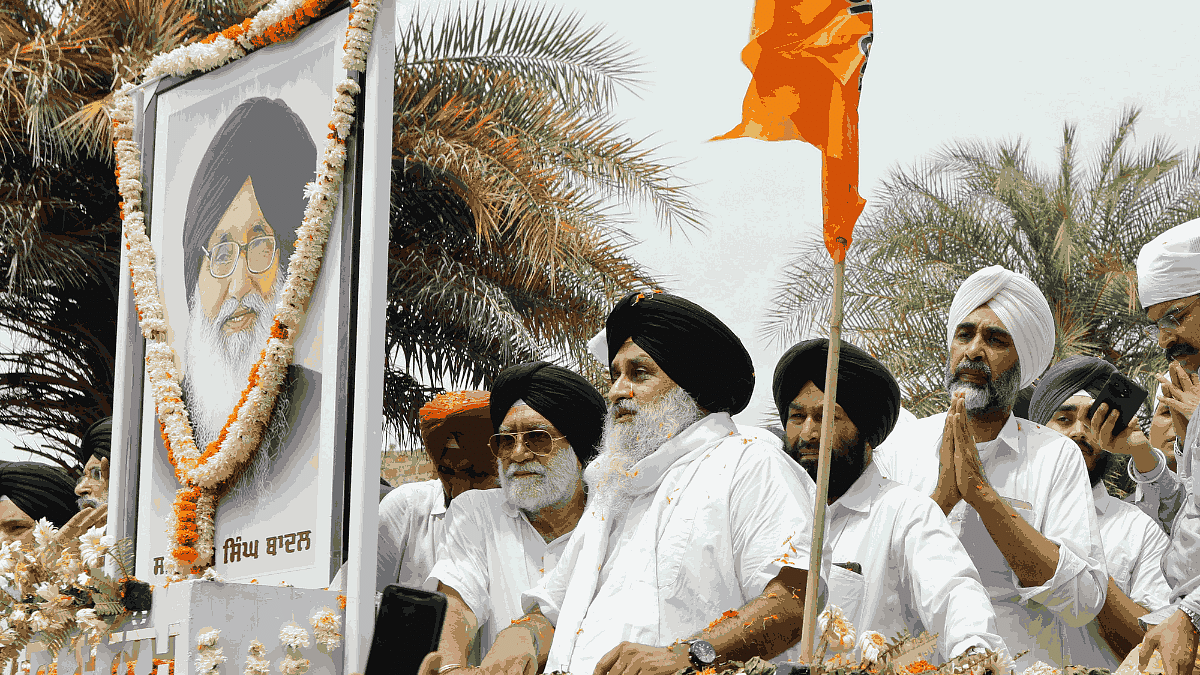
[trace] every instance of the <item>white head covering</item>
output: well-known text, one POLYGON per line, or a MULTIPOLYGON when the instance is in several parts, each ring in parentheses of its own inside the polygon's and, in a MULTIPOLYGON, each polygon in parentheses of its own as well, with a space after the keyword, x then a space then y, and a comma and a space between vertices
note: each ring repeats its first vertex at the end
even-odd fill
POLYGON ((1137 258, 1136 265, 1139 298, 1143 308, 1200 293, 1200 218, 1176 226, 1158 236, 1142 247, 1137 258))
POLYGON ((978 270, 966 279, 955 294, 950 308, 947 329, 947 346, 951 346, 957 325, 977 308, 985 304, 994 311, 1012 336, 1017 353, 1021 388, 1028 386, 1045 370, 1052 356, 1055 342, 1055 324, 1048 303, 1039 288, 1026 276, 997 265, 978 270))

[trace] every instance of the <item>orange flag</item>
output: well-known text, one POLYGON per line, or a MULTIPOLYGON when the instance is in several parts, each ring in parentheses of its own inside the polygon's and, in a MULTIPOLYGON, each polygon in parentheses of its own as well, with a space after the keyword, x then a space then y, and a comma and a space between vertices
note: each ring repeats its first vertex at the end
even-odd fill
POLYGON ((872 40, 872 10, 870 0, 757 0, 750 42, 742 52, 742 59, 753 75, 743 103, 743 123, 718 139, 746 137, 769 141, 801 139, 823 150, 824 240, 833 260, 844 261, 853 227, 866 203, 858 193, 858 107, 861 81, 872 40))

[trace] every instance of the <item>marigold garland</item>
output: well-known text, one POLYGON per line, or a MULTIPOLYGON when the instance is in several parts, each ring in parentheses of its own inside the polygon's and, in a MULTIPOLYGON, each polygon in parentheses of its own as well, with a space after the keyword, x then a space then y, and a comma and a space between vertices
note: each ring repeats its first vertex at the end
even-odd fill
MULTIPOLYGON (((156 258, 145 228, 141 175, 141 152, 133 136, 133 102, 128 85, 114 96, 112 114, 117 165, 115 175, 121 197, 120 209, 138 318, 147 343, 146 360, 148 380, 155 399, 163 441, 180 485, 167 528, 172 540, 172 577, 190 574, 212 562, 216 489, 256 453, 294 353, 294 340, 320 270, 347 158, 345 144, 353 122, 359 85, 349 77, 337 84, 327 139, 314 181, 306 186, 307 203, 269 339, 248 378, 248 382, 216 440, 202 451, 197 448, 182 393, 174 351, 166 341, 167 330, 156 273, 156 258)), ((214 69, 264 46, 290 39, 329 6, 333 0, 275 0, 253 17, 195 42, 155 56, 142 75, 144 80, 167 75, 182 76, 214 69)), ((364 72, 376 14, 375 0, 356 0, 352 3, 341 64, 348 70, 364 72)))

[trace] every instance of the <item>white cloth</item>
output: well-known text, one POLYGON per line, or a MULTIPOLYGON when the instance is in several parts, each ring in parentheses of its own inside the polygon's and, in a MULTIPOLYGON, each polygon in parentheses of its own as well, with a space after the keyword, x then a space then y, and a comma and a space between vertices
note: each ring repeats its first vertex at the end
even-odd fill
POLYGON ((467 491, 453 501, 446 515, 442 539, 437 549, 437 560, 429 576, 429 585, 436 588, 437 581, 457 591, 479 622, 480 654, 486 654, 498 633, 524 614, 521 605, 521 593, 537 584, 556 563, 570 537, 569 533, 547 543, 530 522, 526 514, 505 499, 502 488, 467 491))
POLYGON ((976 309, 985 304, 994 311, 1012 336, 1020 369, 1020 387, 1027 387, 1045 370, 1052 356, 1056 337, 1054 320, 1048 304, 1040 289, 1024 275, 997 265, 978 270, 967 278, 956 292, 950 308, 947 326, 947 346, 952 343, 957 325, 976 309))
MULTIPOLYGON (((1107 574, 1091 488, 1079 447, 1060 433, 1011 415, 996 439, 977 445, 986 478, 1025 520, 1059 548, 1059 563, 1051 579, 1038 587, 1022 587, 975 510, 961 500, 949 513, 950 524, 969 554, 992 601, 999 633, 1013 653, 1028 649, 1029 653, 1017 661, 1018 672, 1040 660, 1054 665, 1081 664, 1105 668, 1109 662, 1085 628, 1104 604, 1107 588, 1107 574)), ((881 473, 928 496, 935 490, 939 469, 939 449, 946 416, 942 413, 897 428, 874 454, 881 473)))
POLYGON ((424 585, 435 562, 437 542, 441 539, 446 510, 444 489, 441 480, 433 480, 403 484, 389 493, 379 504, 379 525, 377 571, 377 592, 390 584, 435 590, 436 584, 431 587, 424 585))
POLYGON ((759 594, 785 565, 807 570, 816 487, 806 473, 800 478, 778 444, 741 435, 728 413, 710 413, 629 469, 635 495, 633 504, 612 539, 618 548, 609 556, 610 532, 615 524, 590 509, 585 512, 557 564, 538 586, 522 595, 526 611, 536 604, 557 628, 545 670, 590 674, 600 658, 623 641, 663 647, 702 629, 728 609, 737 609, 759 594))
POLYGON ((971 646, 999 650, 1007 647, 997 632, 996 619, 976 569, 943 513, 932 500, 908 487, 883 477, 874 463, 870 463, 857 481, 828 509, 826 534, 835 566, 830 570, 828 602, 842 608, 860 636, 864 630, 875 630, 890 638, 907 629, 914 636, 925 630, 937 634, 942 661, 962 653, 971 646), (862 575, 836 565, 852 561, 861 564, 862 575))
POLYGON ((1170 604, 1170 588, 1161 570, 1161 561, 1170 541, 1158 523, 1136 506, 1111 497, 1102 482, 1093 487, 1093 497, 1097 508, 1099 530, 1104 547, 1107 571, 1118 587, 1136 603, 1152 611, 1170 604))
POLYGON ((1143 308, 1200 293, 1200 218, 1176 226, 1159 235, 1141 248, 1136 263, 1138 294, 1143 308))

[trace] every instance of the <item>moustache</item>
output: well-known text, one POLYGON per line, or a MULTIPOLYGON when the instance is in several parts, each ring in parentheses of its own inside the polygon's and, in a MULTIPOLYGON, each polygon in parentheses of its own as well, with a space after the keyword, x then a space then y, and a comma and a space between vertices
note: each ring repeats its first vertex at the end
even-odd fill
POLYGON ((101 504, 99 500, 92 497, 81 497, 77 499, 77 507, 81 510, 87 508, 98 508, 101 504))
POLYGON ((974 371, 986 375, 989 381, 992 379, 992 372, 989 365, 981 361, 968 361, 961 362, 955 370, 955 379, 957 380, 959 376, 969 371, 974 371))
POLYGON ((1178 360, 1184 357, 1194 355, 1200 353, 1200 350, 1189 344, 1182 341, 1172 345, 1164 350, 1164 351, 1169 360, 1178 360))
POLYGON ((532 460, 521 464, 510 464, 505 473, 508 478, 513 478, 517 472, 535 473, 543 476, 547 473, 547 469, 539 461, 532 460))
POLYGON ((259 291, 251 291, 238 300, 231 298, 222 304, 212 325, 221 326, 235 314, 247 308, 257 316, 267 311, 268 307, 266 300, 259 291))
POLYGON ((638 412, 638 405, 631 399, 622 399, 611 405, 609 413, 613 418, 619 413, 634 413, 638 412))

